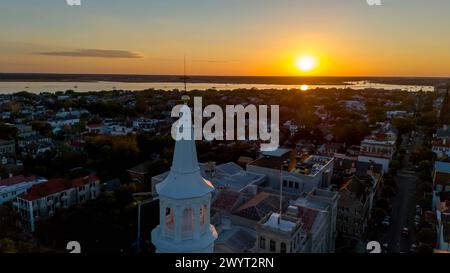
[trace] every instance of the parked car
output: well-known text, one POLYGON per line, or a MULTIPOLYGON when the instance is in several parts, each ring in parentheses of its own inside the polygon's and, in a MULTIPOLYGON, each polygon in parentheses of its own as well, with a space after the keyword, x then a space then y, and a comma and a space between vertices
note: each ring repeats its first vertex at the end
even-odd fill
POLYGON ((401 235, 404 237, 408 237, 409 235, 409 229, 406 227, 405 226, 402 230, 401 235))
POLYGON ((421 227, 421 223, 417 221, 414 222, 416 229, 419 229, 421 227))

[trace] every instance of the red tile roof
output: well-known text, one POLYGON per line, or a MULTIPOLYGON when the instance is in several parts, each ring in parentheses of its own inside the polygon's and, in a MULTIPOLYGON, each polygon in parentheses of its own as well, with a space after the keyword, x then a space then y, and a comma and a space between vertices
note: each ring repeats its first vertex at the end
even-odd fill
POLYGON ((230 212, 232 208, 236 203, 239 197, 240 197, 240 193, 231 191, 221 191, 217 197, 214 201, 212 205, 212 208, 226 211, 230 212))
POLYGON ((25 193, 20 196, 20 198, 30 201, 32 201, 60 192, 73 188, 79 187, 83 185, 91 183, 99 180, 96 175, 91 174, 91 175, 70 180, 64 178, 60 178, 49 180, 48 182, 36 185, 31 188, 25 193))
POLYGON ((269 213, 275 211, 279 211, 279 197, 280 196, 264 192, 260 192, 255 196, 237 209, 232 213, 238 216, 243 217, 255 221, 259 221, 269 213))
POLYGON ((25 182, 29 182, 38 179, 34 176, 32 176, 26 177, 22 175, 18 175, 20 176, 16 176, 9 178, 0 180, 0 186, 10 186, 21 183, 25 182))

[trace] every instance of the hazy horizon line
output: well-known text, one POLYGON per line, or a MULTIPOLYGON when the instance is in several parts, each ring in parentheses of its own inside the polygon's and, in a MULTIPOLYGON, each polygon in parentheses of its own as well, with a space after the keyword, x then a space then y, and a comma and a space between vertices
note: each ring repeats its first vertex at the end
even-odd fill
POLYGON ((34 75, 81 75, 104 76, 163 76, 167 77, 171 76, 176 77, 238 77, 268 78, 332 78, 436 78, 434 79, 443 78, 450 78, 450 75, 445 76, 441 75, 437 76, 410 75, 332 75, 334 76, 326 75, 296 75, 298 76, 290 75, 225 75, 198 74, 189 74, 185 75, 181 74, 150 74, 128 73, 89 73, 75 72, 71 73, 51 72, 0 72, 0 75, 8 74, 27 75, 25 74, 34 75))

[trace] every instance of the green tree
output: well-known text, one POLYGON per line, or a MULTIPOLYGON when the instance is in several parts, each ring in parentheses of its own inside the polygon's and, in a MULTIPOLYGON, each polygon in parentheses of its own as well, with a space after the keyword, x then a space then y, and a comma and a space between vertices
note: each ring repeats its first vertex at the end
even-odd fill
POLYGON ((402 135, 407 133, 415 129, 416 126, 414 120, 411 118, 394 118, 392 121, 393 126, 395 127, 399 135, 402 135))
POLYGON ((435 243, 435 233, 432 229, 428 228, 424 228, 418 232, 417 237, 420 242, 424 244, 431 245, 435 243))

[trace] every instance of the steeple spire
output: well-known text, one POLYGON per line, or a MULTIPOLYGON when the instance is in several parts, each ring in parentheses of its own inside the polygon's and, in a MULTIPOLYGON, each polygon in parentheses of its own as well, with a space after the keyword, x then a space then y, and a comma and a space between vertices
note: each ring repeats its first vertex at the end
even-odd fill
MULTIPOLYGON (((183 126, 182 130, 189 130, 192 136, 188 139, 182 138, 176 141, 172 165, 170 172, 166 179, 162 182, 156 185, 156 188, 159 195, 163 195, 172 198, 176 198, 180 199, 198 197, 212 192, 214 189, 213 185, 207 180, 202 177, 198 162, 194 136, 194 132, 193 127, 187 128, 183 126)), ((186 106, 190 97, 185 94, 182 98, 186 106)), ((177 132, 180 133, 179 129, 177 132)))
MULTIPOLYGON (((177 138, 176 142, 171 170, 164 180, 156 185, 156 191, 159 195, 160 213, 160 224, 152 231, 151 235, 152 241, 156 248, 156 251, 162 253, 213 253, 214 242, 217 238, 217 233, 215 227, 210 224, 210 212, 212 192, 214 188, 210 182, 202 177, 197 158, 193 129, 192 125, 186 128, 184 123, 182 129, 187 130, 191 133, 190 138, 177 138)), ((182 99, 185 103, 184 107, 188 107, 187 104, 189 97, 185 94, 182 99)), ((177 131, 178 137, 182 134, 179 127, 177 131)))

